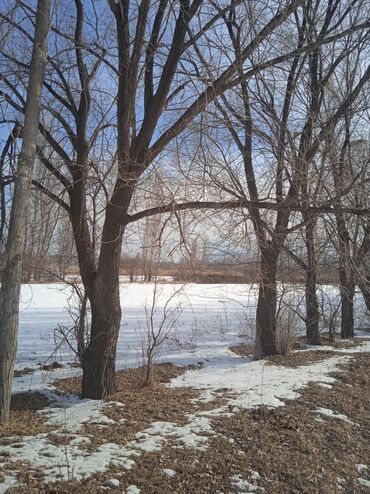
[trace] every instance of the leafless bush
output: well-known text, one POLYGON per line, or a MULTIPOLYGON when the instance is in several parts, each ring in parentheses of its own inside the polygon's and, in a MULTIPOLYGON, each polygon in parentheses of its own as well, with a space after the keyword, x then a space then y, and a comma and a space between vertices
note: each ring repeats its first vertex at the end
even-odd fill
POLYGON ((298 313, 296 309, 292 308, 290 304, 282 304, 279 308, 277 315, 276 324, 276 346, 277 350, 280 355, 289 355, 294 346, 296 339, 297 329, 299 322, 299 317, 298 313))
POLYGON ((282 355, 288 355, 293 348, 302 323, 305 323, 305 311, 301 309, 304 307, 304 293, 300 291, 299 286, 289 283, 281 283, 278 287, 278 302, 276 320, 276 344, 277 352, 282 355))
POLYGON ((323 330, 328 332, 329 341, 334 341, 337 327, 340 325, 340 318, 341 300, 339 294, 333 295, 332 290, 327 291, 323 288, 320 292, 319 301, 323 330))
POLYGON ((67 302, 68 304, 67 309, 71 319, 73 322, 71 326, 60 325, 60 323, 54 331, 54 338, 56 343, 56 347, 59 347, 65 343, 77 357, 80 362, 84 351, 88 343, 89 327, 88 316, 89 310, 88 297, 82 285, 74 281, 66 281, 72 290, 67 302))
POLYGON ((300 322, 303 318, 299 310, 302 303, 302 297, 297 296, 297 287, 287 284, 289 285, 280 285, 279 287, 281 291, 279 298, 278 308, 276 316, 276 346, 277 352, 281 355, 289 355, 294 346, 299 327, 300 322))
POLYGON ((166 301, 161 311, 159 307, 159 299, 163 292, 163 287, 160 287, 156 279, 154 285, 152 298, 149 304, 145 304, 146 321, 145 332, 142 338, 142 356, 145 370, 144 381, 145 385, 150 385, 153 380, 153 366, 163 343, 169 336, 184 309, 181 303, 173 304, 174 300, 184 290, 184 285, 181 285, 166 301))

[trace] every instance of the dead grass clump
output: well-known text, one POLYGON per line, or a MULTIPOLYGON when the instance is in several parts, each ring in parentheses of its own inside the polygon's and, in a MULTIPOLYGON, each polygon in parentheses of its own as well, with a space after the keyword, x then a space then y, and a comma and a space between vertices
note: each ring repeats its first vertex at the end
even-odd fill
POLYGON ((55 429, 46 423, 46 418, 41 414, 34 411, 26 410, 24 411, 13 411, 10 413, 10 417, 5 426, 0 427, 0 445, 7 444, 10 442, 7 438, 15 436, 26 436, 35 435, 55 429))
POLYGON ((243 357, 253 357, 255 352, 254 349, 254 344, 239 344, 241 345, 236 345, 229 347, 230 350, 237 355, 243 357))
POLYGON ((11 410, 19 411, 24 410, 40 410, 44 408, 50 404, 50 400, 43 394, 38 392, 22 392, 24 393, 19 393, 12 395, 11 400, 11 410))
POLYGON ((36 370, 28 367, 26 367, 22 369, 18 369, 14 370, 14 376, 15 378, 20 377, 31 374, 36 370))
POLYGON ((310 351, 297 351, 288 355, 278 355, 270 356, 265 358, 267 365, 283 366, 292 368, 296 368, 314 363, 323 361, 332 357, 336 355, 336 353, 332 351, 321 351, 314 350, 310 351))
POLYGON ((0 427, 0 445, 9 443, 8 438, 14 436, 23 436, 34 435, 52 430, 54 427, 46 424, 47 418, 41 414, 36 412, 42 409, 49 405, 49 401, 47 397, 40 393, 36 392, 26 392, 13 395, 11 401, 11 408, 10 417, 8 421, 4 426, 0 427))

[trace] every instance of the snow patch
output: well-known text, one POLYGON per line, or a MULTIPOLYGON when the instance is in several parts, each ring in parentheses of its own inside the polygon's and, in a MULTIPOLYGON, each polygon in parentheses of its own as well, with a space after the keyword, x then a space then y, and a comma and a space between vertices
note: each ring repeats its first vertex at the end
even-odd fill
POLYGON ((172 438, 176 439, 186 447, 202 450, 204 449, 209 436, 213 434, 209 419, 205 416, 195 415, 188 415, 189 423, 181 426, 168 422, 155 422, 148 428, 143 431, 136 434, 136 441, 130 442, 130 447, 148 452, 159 451, 167 438, 172 438))
POLYGON ((107 443, 102 445, 92 452, 88 452, 80 448, 75 444, 68 444, 62 447, 51 443, 48 434, 44 433, 36 436, 27 436, 20 438, 19 442, 9 445, 1 447, 2 452, 9 453, 12 462, 28 462, 35 467, 42 468, 45 482, 52 482, 58 480, 68 480, 72 479, 79 480, 87 476, 106 471, 111 464, 127 469, 130 469, 135 463, 132 457, 138 456, 136 452, 123 449, 120 445, 112 443, 107 443))
MULTIPOLYGON (((107 425, 115 423, 115 421, 105 416, 102 412, 103 402, 100 400, 94 400, 86 399, 82 400, 73 395, 68 395, 60 399, 56 406, 46 408, 40 412, 47 415, 48 423, 54 425, 61 427, 67 432, 73 433, 81 429, 82 426, 86 423, 98 425, 107 425)), ((109 406, 109 402, 105 404, 109 406)))
POLYGON ((171 469, 166 468, 162 470, 162 473, 166 476, 170 478, 172 478, 176 476, 176 471, 172 469, 171 469))
POLYGON ((299 390, 309 382, 334 383, 336 379, 328 375, 336 370, 340 364, 347 362, 350 357, 346 356, 335 356, 324 361, 294 368, 279 366, 269 365, 263 360, 250 362, 246 362, 242 359, 236 360, 229 357, 214 359, 205 368, 189 370, 184 374, 173 379, 168 385, 175 387, 191 387, 200 390, 202 400, 209 400, 220 389, 227 388, 239 396, 228 399, 229 407, 224 407, 218 411, 222 413, 231 408, 245 409, 263 405, 270 407, 284 406, 284 400, 296 399, 299 395, 299 390))
MULTIPOLYGON (((61 426, 62 430, 52 433, 56 435, 61 435, 70 440, 64 447, 52 443, 49 433, 13 438, 14 442, 0 448, 2 453, 9 454, 12 462, 27 462, 43 470, 45 483, 60 480, 81 480, 86 477, 108 470, 111 464, 127 469, 132 468, 135 463, 135 458, 139 456, 144 452, 151 452, 160 450, 168 438, 173 438, 180 444, 186 447, 198 449, 205 449, 207 440, 212 431, 209 418, 196 415, 188 415, 189 423, 182 426, 168 422, 155 422, 146 429, 136 434, 135 440, 131 441, 124 446, 113 443, 105 443, 92 452, 88 452, 80 446, 90 442, 89 438, 75 433, 87 422, 96 424, 116 422, 101 414, 102 402, 92 400, 79 400, 72 396, 66 396, 66 400, 69 406, 65 408, 54 407, 41 411, 47 415, 48 423, 61 426)), ((16 484, 16 479, 9 478, 6 485, 16 484)))
POLYGON ((333 386, 329 384, 325 383, 318 383, 320 387, 321 386, 323 388, 328 389, 332 389, 333 386))
POLYGON ((231 482, 235 488, 236 488, 239 494, 245 494, 262 492, 265 490, 264 489, 253 484, 244 479, 241 475, 236 475, 230 478, 231 482))
POLYGON ((362 478, 359 478, 357 479, 360 484, 370 488, 370 481, 366 479, 362 478))
POLYGON ((327 408, 320 407, 316 409, 316 412, 322 415, 330 418, 334 418, 345 421, 347 423, 358 426, 359 425, 355 423, 349 419, 346 415, 342 414, 339 413, 327 408))
POLYGON ((5 494, 8 489, 18 483, 18 481, 16 477, 16 475, 6 472, 5 474, 3 471, 4 475, 3 480, 0 484, 0 494, 5 494))
POLYGON ((120 481, 117 479, 114 478, 107 480, 105 483, 106 486, 114 488, 118 488, 120 485, 120 481))
POLYGON ((140 494, 141 490, 135 485, 132 485, 128 486, 127 491, 126 489, 126 494, 140 494))

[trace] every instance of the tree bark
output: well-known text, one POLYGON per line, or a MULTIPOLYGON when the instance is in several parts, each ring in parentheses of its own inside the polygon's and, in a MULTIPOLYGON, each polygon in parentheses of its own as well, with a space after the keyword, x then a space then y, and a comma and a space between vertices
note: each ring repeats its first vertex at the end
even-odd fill
POLYGON ((6 252, 6 259, 0 295, 0 422, 5 422, 9 416, 12 381, 16 356, 17 346, 19 315, 19 304, 23 258, 25 242, 27 219, 27 211, 29 203, 33 166, 35 160, 41 102, 41 94, 47 57, 47 41, 50 19, 50 0, 38 0, 33 49, 25 110, 25 117, 22 146, 18 161, 18 166, 11 212, 6 252))
POLYGON ((80 302, 79 311, 79 316, 77 321, 76 334, 77 346, 77 350, 78 356, 82 356, 85 348, 86 324, 87 309, 88 301, 88 297, 86 293, 84 293, 82 298, 80 302))
POLYGON ((91 327, 90 342, 83 354, 82 359, 83 376, 82 383, 82 398, 102 399, 116 391, 115 380, 115 364, 116 348, 120 325, 121 317, 121 309, 120 305, 118 276, 109 282, 102 280, 96 280, 95 295, 90 301, 91 305, 91 327))
POLYGON ((317 269, 316 260, 315 237, 315 221, 312 217, 306 216, 305 220, 307 220, 306 229, 306 238, 307 264, 305 274, 306 315, 306 335, 308 343, 314 345, 320 345, 319 322, 319 309, 316 291, 317 283, 317 269))
POLYGON ((367 310, 370 312, 370 291, 369 286, 370 288, 370 284, 369 280, 363 281, 365 280, 359 280, 359 287, 361 291, 367 310))
POLYGON ((341 213, 337 212, 336 218, 337 222, 338 236, 339 274, 341 302, 341 339, 353 338, 354 334, 354 312, 353 301, 355 290, 354 272, 351 261, 350 240, 349 236, 343 216, 341 213))
POLYGON ((118 184, 107 207, 107 213, 102 236, 102 244, 96 276, 92 280, 86 287, 91 307, 91 328, 89 344, 83 354, 82 361, 83 374, 82 385, 82 398, 102 399, 116 391, 115 378, 115 364, 116 350, 121 318, 121 309, 119 291, 119 271, 121 255, 122 241, 125 227, 122 223, 122 218, 127 212, 131 200, 132 188, 118 184), (115 204, 120 193, 124 196, 121 200, 124 205, 118 208, 115 204))
POLYGON ((354 334, 354 300, 355 286, 352 280, 346 281, 345 285, 341 283, 341 338, 344 339, 353 338, 354 334))
POLYGON ((278 258, 278 252, 270 246, 261 248, 261 249, 259 293, 256 316, 256 346, 255 350, 256 358, 261 358, 265 356, 277 354, 276 341, 276 321, 277 299, 277 287, 276 278, 278 258))

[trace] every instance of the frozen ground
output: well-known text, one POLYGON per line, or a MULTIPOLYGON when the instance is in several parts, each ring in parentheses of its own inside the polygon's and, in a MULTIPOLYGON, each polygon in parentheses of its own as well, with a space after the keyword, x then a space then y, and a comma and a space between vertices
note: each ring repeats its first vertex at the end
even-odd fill
MULTIPOLYGON (((197 448, 206 448, 208 439, 212 434, 211 419, 213 415, 229 415, 233 410, 264 405, 272 407, 284 406, 284 400, 299 397, 299 391, 308 381, 318 382, 327 387, 335 380, 329 374, 351 358, 346 349, 324 361, 302 366, 297 369, 271 366, 237 356, 230 351, 229 347, 253 336, 253 314, 256 303, 256 288, 248 285, 187 285, 171 301, 175 324, 160 353, 159 361, 170 361, 175 364, 202 363, 203 367, 189 371, 171 382, 169 386, 192 387, 201 391, 200 400, 209 401, 219 389, 227 388, 233 392, 225 406, 209 411, 188 415, 188 424, 182 426, 169 422, 155 422, 137 434, 135 439, 123 447, 113 444, 104 444, 92 454, 87 454, 81 446, 90 439, 79 434, 82 425, 88 421, 101 428, 113 423, 106 417, 99 401, 80 400, 72 396, 59 397, 54 392, 50 381, 80 372, 67 364, 73 360, 73 353, 64 345, 53 354, 56 342, 53 330, 60 324, 68 326, 71 322, 66 306, 70 295, 69 288, 57 284, 24 286, 22 290, 22 301, 17 368, 31 367, 36 369, 39 363, 54 359, 64 363, 64 368, 49 372, 37 370, 14 380, 14 392, 39 389, 54 399, 52 407, 43 411, 49 423, 60 427, 60 433, 69 435, 72 440, 64 450, 49 441, 47 434, 18 438, 15 443, 0 447, 0 453, 9 453, 12 461, 30 461, 34 467, 43 468, 47 482, 69 477, 71 467, 76 480, 107 469, 110 463, 129 469, 143 452, 160 450, 170 438, 180 445, 197 448)), ((152 302, 153 284, 121 284, 123 319, 120 333, 117 362, 119 368, 133 367, 141 364, 141 350, 147 321, 145 307, 150 308, 152 302)), ((180 286, 165 283, 159 287, 160 292, 155 313, 156 321, 162 320, 165 303, 180 286)), ((5 482, 0 485, 0 493, 16 482, 16 473, 8 470, 5 475, 5 482)), ((334 416, 338 419, 347 420, 345 416, 339 416, 327 409, 319 409, 317 415, 334 416)), ((370 340, 361 347, 356 351, 370 351, 370 340)), ((247 487, 244 480, 234 477, 235 485, 247 487)), ((335 290, 328 288, 327 293, 335 297, 335 290)), ((111 406, 125 406, 116 403, 111 406)))
MULTIPOLYGON (((225 350, 231 344, 240 342, 240 335, 253 334, 253 325, 250 318, 256 307, 256 288, 249 285, 203 285, 189 284, 183 287, 175 284, 162 284, 158 288, 155 317, 158 322, 162 321, 164 306, 171 296, 180 289, 171 301, 173 328, 160 350, 159 361, 170 361, 176 364, 190 364, 225 355, 225 350)), ((17 368, 35 367, 39 364, 56 360, 63 363, 74 360, 73 354, 66 344, 59 347, 60 340, 54 330, 59 325, 70 326, 72 322, 66 307, 71 303, 71 288, 58 284, 44 284, 22 286, 22 296, 17 364, 17 368)), ((142 346, 147 325, 146 308, 150 309, 153 302, 153 284, 131 283, 133 284, 121 284, 121 298, 123 314, 117 353, 117 369, 141 365, 142 346)), ((48 379, 50 373, 37 371, 16 380, 14 390, 37 389, 44 379, 48 379)), ((60 371, 54 371, 52 376, 71 375, 76 371, 67 367, 60 371)), ((171 324, 171 316, 165 324, 171 324)))
MULTIPOLYGON (((174 322, 173 329, 159 351, 158 361, 170 361, 176 365, 210 361, 226 356, 230 345, 254 338, 254 317, 257 300, 257 286, 242 284, 213 284, 207 285, 188 284, 184 286, 175 284, 166 283, 158 286, 156 305, 154 313, 158 325, 162 319, 165 303, 175 294, 168 306, 174 310, 166 322, 167 326, 174 322)), ((55 360, 62 363, 72 362, 76 359, 67 344, 62 344, 58 334, 54 330, 60 326, 70 327, 72 323, 68 308, 75 304, 70 287, 59 284, 40 284, 22 286, 18 356, 17 354, 17 369, 39 367, 40 363, 50 363, 55 360)), ((148 322, 146 314, 152 305, 154 285, 142 283, 121 283, 121 302, 123 313, 117 352, 117 369, 139 366, 142 362, 142 347, 148 322)), ((51 373, 38 371, 15 380, 14 391, 21 391, 43 387, 49 378, 70 376, 78 372, 67 365, 62 369, 51 373)), ((299 304, 302 294, 295 288, 286 294, 287 303, 299 304)), ((333 287, 324 287, 325 303, 336 298, 337 292, 333 287)), ((295 323, 302 328, 302 322, 298 317, 295 323)), ((357 304, 361 305, 361 297, 357 297, 357 304)))

